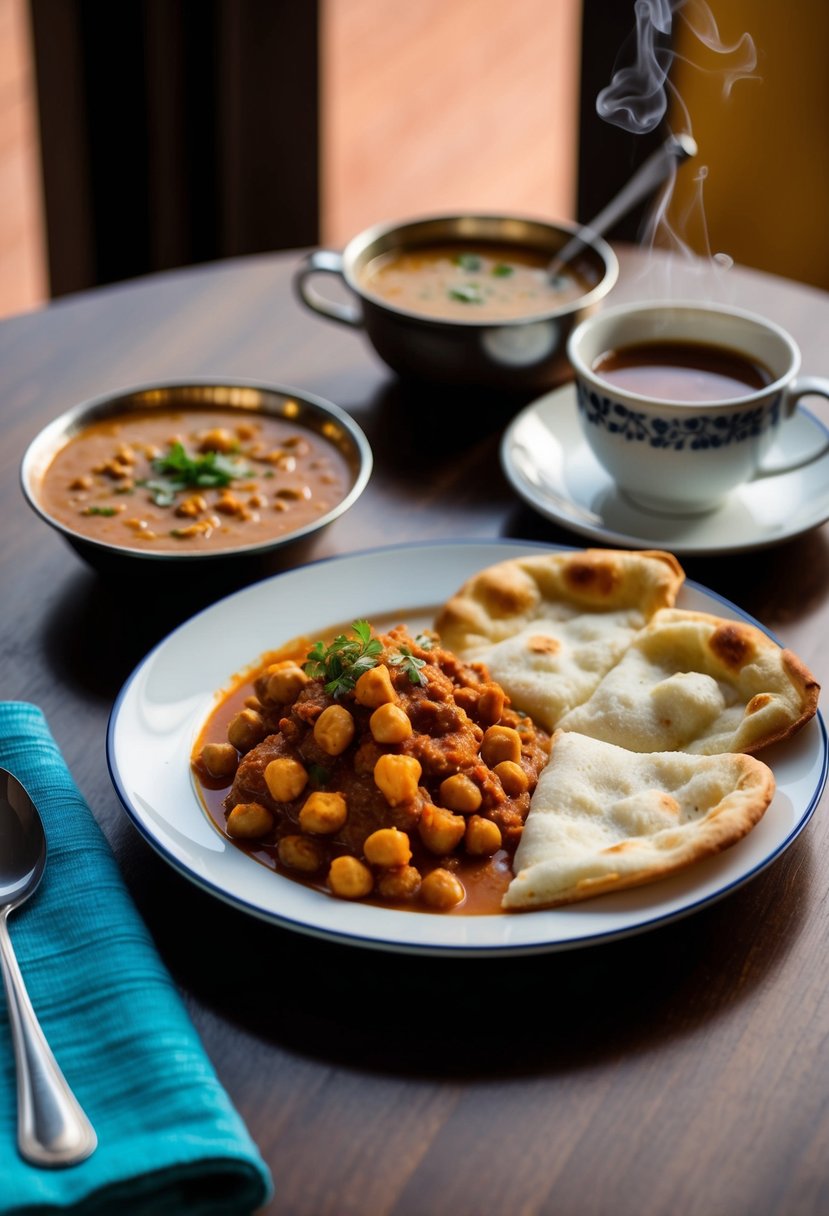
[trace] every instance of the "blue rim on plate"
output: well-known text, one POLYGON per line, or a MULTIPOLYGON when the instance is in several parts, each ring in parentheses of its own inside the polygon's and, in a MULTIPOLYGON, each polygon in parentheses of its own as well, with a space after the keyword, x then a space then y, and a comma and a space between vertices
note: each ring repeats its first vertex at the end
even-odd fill
MULTIPOLYGON (((217 898, 275 925, 340 943, 422 955, 472 957, 515 956, 578 948, 642 932, 695 912, 734 891, 775 861, 802 831, 818 804, 829 770, 827 731, 819 713, 795 738, 769 749, 764 756, 775 772, 779 792, 754 831, 731 848, 660 881, 558 909, 480 916, 407 912, 338 900, 276 874, 234 846, 217 830, 197 796, 189 765, 193 744, 221 689, 264 653, 297 636, 320 636, 332 626, 358 617, 426 624, 435 610, 474 572, 511 556, 568 549, 520 541, 445 541, 371 549, 315 562, 253 584, 208 607, 177 628, 145 657, 124 685, 113 706, 107 730, 107 759, 113 784, 129 818, 148 843, 180 874, 217 898)), ((680 593, 679 605, 760 624, 723 597, 689 581, 680 593)))

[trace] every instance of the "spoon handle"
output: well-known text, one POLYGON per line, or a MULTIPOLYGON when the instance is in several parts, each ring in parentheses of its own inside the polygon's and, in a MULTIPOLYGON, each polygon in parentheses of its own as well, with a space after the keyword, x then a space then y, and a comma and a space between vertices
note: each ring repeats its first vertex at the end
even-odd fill
POLYGON ((600 236, 613 227, 620 219, 664 182, 674 168, 696 154, 697 146, 692 137, 686 134, 675 135, 671 134, 642 164, 633 176, 604 209, 577 232, 558 253, 548 266, 548 275, 552 278, 586 245, 590 243, 591 237, 600 236))
POLYGON ((70 1089, 50 1049, 31 1004, 13 949, 6 922, 8 907, 0 915, 0 962, 6 994, 17 1069, 18 1143, 20 1154, 32 1164, 53 1167, 73 1165, 87 1158, 97 1146, 97 1136, 79 1103, 70 1089))

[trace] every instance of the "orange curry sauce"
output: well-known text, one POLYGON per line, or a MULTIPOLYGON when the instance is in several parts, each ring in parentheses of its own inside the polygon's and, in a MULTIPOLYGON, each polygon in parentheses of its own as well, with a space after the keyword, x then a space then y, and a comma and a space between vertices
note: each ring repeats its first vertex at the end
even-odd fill
MULTIPOLYGON (((193 751, 192 770, 196 787, 206 812, 220 833, 256 861, 286 878, 302 883, 334 898, 327 884, 324 869, 310 876, 288 868, 279 861, 275 840, 271 839, 245 841, 231 836, 226 829, 228 813, 225 803, 235 778, 212 778, 206 772, 200 758, 202 748, 209 743, 227 743, 229 725, 233 718, 256 699, 256 681, 270 665, 288 660, 303 664, 311 645, 307 639, 301 638, 263 656, 255 667, 240 675, 223 694, 201 730, 193 751)), ((449 909, 430 908, 415 899, 394 899, 369 896, 360 900, 380 907, 445 915, 489 915, 502 913, 501 899, 512 877, 511 861, 521 829, 491 856, 473 857, 459 849, 449 858, 432 855, 419 841, 415 831, 409 835, 412 852, 411 864, 424 876, 439 867, 449 868, 459 879, 465 891, 464 900, 449 909)), ((540 751, 546 753, 549 741, 546 735, 532 727, 536 763, 540 751)))

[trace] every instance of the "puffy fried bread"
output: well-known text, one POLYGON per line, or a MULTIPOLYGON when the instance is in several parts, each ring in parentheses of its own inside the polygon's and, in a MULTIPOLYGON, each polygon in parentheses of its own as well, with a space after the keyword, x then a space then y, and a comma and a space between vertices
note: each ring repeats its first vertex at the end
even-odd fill
POLYGON ((685 576, 675 556, 659 551, 584 550, 532 556, 505 561, 475 574, 445 606, 434 623, 444 645, 468 661, 484 660, 492 676, 505 689, 515 707, 529 714, 541 725, 552 730, 565 712, 588 699, 604 674, 617 663, 635 635, 659 609, 673 605, 685 576))
POLYGON ((553 907, 653 881, 731 846, 748 833, 761 818, 774 794, 774 778, 769 768, 756 758, 742 754, 703 756, 677 752, 639 754, 574 733, 555 732, 550 762, 541 774, 514 860, 515 875, 503 899, 504 909, 519 910, 553 907))
POLYGON ((668 609, 657 612, 585 703, 563 716, 558 726, 638 752, 676 750, 709 755, 727 752, 752 752, 791 736, 815 714, 820 686, 798 658, 752 625, 699 612, 668 609))

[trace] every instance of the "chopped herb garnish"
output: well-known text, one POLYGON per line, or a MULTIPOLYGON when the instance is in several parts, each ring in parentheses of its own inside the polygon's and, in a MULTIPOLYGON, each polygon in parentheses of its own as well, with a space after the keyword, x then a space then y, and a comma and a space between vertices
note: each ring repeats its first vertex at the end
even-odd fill
POLYGON ((81 513, 85 516, 99 516, 110 517, 117 514, 116 508, 109 506, 93 506, 85 507, 81 513))
POLYGON ((317 786, 326 786, 331 778, 330 772, 322 766, 317 764, 310 764, 308 770, 309 776, 313 784, 317 786))
POLYGON ((327 648, 322 641, 317 641, 307 655, 304 670, 311 678, 325 680, 325 691, 336 698, 353 689, 358 678, 366 671, 376 666, 382 651, 382 646, 378 639, 371 637, 371 628, 366 620, 357 620, 352 625, 356 638, 339 635, 327 648))
POLYGON ((397 654, 389 657, 388 662, 390 666, 399 667, 405 672, 411 683, 422 685, 427 682, 420 669, 425 666, 425 660, 415 657, 408 646, 401 645, 397 654))
POLYGON ((491 274, 496 277, 506 277, 511 276, 514 272, 514 267, 503 263, 498 263, 492 269, 491 274))
POLYGON ((434 639, 427 634, 418 634, 415 639, 416 644, 422 649, 428 651, 434 648, 434 639))
POLYGON ((463 252, 454 257, 454 263, 466 271, 471 272, 481 271, 482 266, 482 260, 480 256, 473 253, 463 252))
POLYGON ((468 284, 461 284, 452 287, 449 291, 449 297, 464 303, 472 303, 479 304, 484 302, 484 298, 480 288, 477 284, 470 283, 468 284))
POLYGON ((152 467, 157 476, 138 483, 150 490, 155 505, 170 506, 178 492, 192 487, 205 488, 226 487, 235 479, 250 478, 254 474, 237 458, 232 458, 216 451, 211 451, 196 457, 190 457, 180 442, 172 443, 166 455, 153 460, 152 467))

